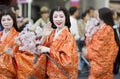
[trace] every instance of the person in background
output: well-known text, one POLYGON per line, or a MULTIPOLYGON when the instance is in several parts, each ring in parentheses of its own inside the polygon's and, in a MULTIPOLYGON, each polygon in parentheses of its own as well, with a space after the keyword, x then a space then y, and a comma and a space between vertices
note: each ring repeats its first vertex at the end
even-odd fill
MULTIPOLYGON (((77 18, 78 16, 78 11, 77 7, 70 7, 69 11, 70 15, 71 28, 70 29, 71 32, 75 37, 76 42, 78 39, 79 41, 80 35, 79 37, 78 26, 77 18)), ((79 48, 79 47, 78 46, 78 48, 79 48)))
POLYGON ((17 25, 19 29, 19 33, 20 32, 27 26, 25 25, 29 23, 29 22, 28 18, 25 18, 21 16, 19 16, 19 7, 17 5, 13 5, 12 4, 11 9, 16 15, 17 21, 17 25))
POLYGON ((90 18, 93 18, 94 16, 94 10, 96 10, 92 7, 89 7, 87 11, 88 14, 90 18))
MULTIPOLYGON (((69 11, 70 15, 70 20, 71 24, 70 31, 74 36, 76 41, 78 51, 80 51, 78 52, 79 56, 78 59, 80 63, 80 53, 81 50, 80 41, 79 28, 77 18, 79 13, 78 8, 73 6, 74 7, 70 7, 69 11)), ((78 65, 79 70, 81 70, 79 65, 81 64, 78 65)))
POLYGON ((117 13, 118 17, 119 29, 118 27, 119 30, 119 34, 120 32, 120 12, 117 13))
POLYGON ((90 40, 89 39, 89 44, 87 44, 87 51, 86 58, 87 58, 92 62, 90 62, 91 64, 89 78, 87 79, 114 79, 113 72, 114 63, 116 59, 116 57, 118 53, 118 48, 119 44, 117 39, 119 38, 117 37, 116 36, 116 32, 113 28, 114 22, 113 18, 113 14, 111 10, 108 8, 104 8, 106 7, 98 9, 97 14, 97 19, 99 22, 99 28, 95 33, 94 31, 94 35, 93 33, 90 40))
POLYGON ((86 11, 82 13, 81 18, 78 22, 78 27, 79 25, 78 30, 79 28, 80 41, 82 42, 79 43, 80 47, 80 52, 82 52, 82 47, 85 46, 85 41, 84 43, 85 37, 86 29, 85 31, 86 25, 87 23, 90 18, 87 12, 88 11, 86 11))
MULTIPOLYGON (((82 13, 81 16, 81 17, 78 21, 78 26, 80 38, 79 42, 78 46, 79 44, 79 50, 81 55, 79 61, 79 70, 81 73, 84 72, 85 68, 85 64, 86 65, 84 60, 83 60, 81 56, 82 56, 82 53, 84 53, 82 50, 83 47, 85 47, 85 43, 84 39, 85 41, 85 36, 86 30, 85 30, 87 22, 89 19, 90 18, 87 12, 88 11, 86 11, 82 13)), ((87 71, 88 71, 88 70, 87 69, 87 71)))
POLYGON ((69 13, 66 8, 58 6, 58 7, 53 8, 50 13, 50 21, 52 24, 52 26, 51 26, 54 30, 52 32, 45 41, 43 45, 45 46, 43 46, 39 45, 38 48, 39 51, 42 52, 47 53, 45 54, 49 53, 50 58, 49 56, 47 63, 47 70, 46 75, 47 73, 47 79, 77 79, 78 75, 78 54, 76 44, 76 42, 73 35, 70 32, 70 24, 71 26, 70 22, 69 13))
POLYGON ((120 34, 119 29, 120 25, 118 19, 119 19, 118 12, 115 10, 113 10, 113 15, 114 23, 115 23, 113 27, 116 31, 119 38, 120 40, 120 34))
POLYGON ((119 24, 117 20, 118 20, 118 12, 116 10, 112 10, 113 12, 113 17, 115 25, 119 26, 119 24))
POLYGON ((14 58, 14 52, 13 50, 15 46, 15 38, 17 37, 18 33, 18 29, 17 25, 16 18, 15 14, 8 8, 4 8, 0 14, 0 24, 3 28, 3 29, 0 33, 0 79, 16 79, 17 77, 16 72, 17 74, 16 70, 16 66, 14 58))
POLYGON ((48 7, 44 6, 42 6, 40 10, 40 13, 41 17, 35 22, 36 23, 32 25, 30 29, 32 31, 34 31, 38 29, 39 28, 43 29, 45 33, 42 34, 45 35, 46 33, 46 36, 51 33, 52 29, 53 30, 49 25, 51 24, 49 20, 49 11, 48 7))
POLYGON ((40 9, 40 15, 41 17, 37 20, 33 26, 34 29, 36 29, 36 27, 41 26, 39 27, 44 28, 49 22, 49 11, 48 7, 44 6, 43 5, 40 9))
POLYGON ((117 12, 118 18, 118 22, 120 26, 120 12, 117 12))

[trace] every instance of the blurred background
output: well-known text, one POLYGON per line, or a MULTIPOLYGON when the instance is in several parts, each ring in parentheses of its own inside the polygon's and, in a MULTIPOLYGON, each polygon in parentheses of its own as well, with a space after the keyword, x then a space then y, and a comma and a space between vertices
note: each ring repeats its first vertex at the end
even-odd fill
POLYGON ((17 4, 19 6, 20 10, 19 15, 25 17, 27 17, 34 22, 39 18, 38 15, 39 17, 39 13, 41 6, 46 6, 50 8, 50 9, 56 6, 60 5, 61 6, 65 6, 68 10, 71 6, 75 6, 79 8, 79 14, 80 14, 90 7, 95 7, 93 8, 98 9, 105 6, 105 7, 109 7, 115 9, 119 12, 120 12, 120 0, 0 0, 0 5, 6 4, 7 5, 15 5, 17 4))

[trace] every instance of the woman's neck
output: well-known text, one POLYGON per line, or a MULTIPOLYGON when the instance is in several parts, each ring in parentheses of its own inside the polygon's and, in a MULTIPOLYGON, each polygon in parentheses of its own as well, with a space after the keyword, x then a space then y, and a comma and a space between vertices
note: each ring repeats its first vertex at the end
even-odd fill
POLYGON ((102 23, 101 21, 99 26, 102 27, 106 24, 102 21, 102 23))
POLYGON ((57 28, 57 32, 61 31, 64 27, 60 27, 62 28, 57 28))
POLYGON ((11 29, 4 29, 4 33, 8 33, 10 30, 11 29))
POLYGON ((2 41, 5 39, 10 30, 11 29, 5 29, 4 28, 3 33, 0 39, 2 41))
POLYGON ((46 24, 48 20, 48 18, 43 17, 42 19, 46 24))

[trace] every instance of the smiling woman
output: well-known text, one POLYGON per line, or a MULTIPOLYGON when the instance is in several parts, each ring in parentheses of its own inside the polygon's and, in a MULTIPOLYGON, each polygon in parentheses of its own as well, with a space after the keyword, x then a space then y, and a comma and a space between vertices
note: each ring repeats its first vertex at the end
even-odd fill
POLYGON ((1 59, 0 64, 1 62, 0 67, 0 79, 16 79, 16 72, 14 62, 15 64, 13 57, 13 50, 15 42, 15 38, 18 34, 17 29, 18 31, 16 22, 16 18, 14 14, 15 13, 10 12, 12 11, 8 9, 3 9, 5 10, 2 10, 0 17, 0 24, 3 28, 3 31, 0 32, 0 49, 1 47, 0 52, 1 56, 0 57, 0 61, 1 59))
MULTIPOLYGON (((52 32, 47 38, 42 46, 40 45, 38 46, 38 50, 42 50, 40 51, 45 53, 42 54, 47 53, 49 53, 49 56, 48 54, 44 54, 48 57, 46 70, 47 78, 45 79, 77 79, 78 73, 78 54, 76 44, 74 37, 70 32, 69 30, 70 26, 70 22, 68 10, 63 7, 55 7, 55 8, 51 10, 50 15, 50 21, 52 24, 52 26, 51 26, 54 30, 52 32)), ((38 64, 36 65, 41 65, 42 67, 42 64, 38 64)))
POLYGON ((58 29, 62 29, 64 27, 65 23, 65 16, 63 12, 61 11, 56 11, 55 13, 54 11, 53 17, 53 21, 55 25, 56 25, 58 29))
POLYGON ((13 20, 10 15, 6 15, 4 16, 3 16, 1 20, 1 25, 2 23, 3 27, 7 33, 7 30, 11 29, 13 25, 13 20))

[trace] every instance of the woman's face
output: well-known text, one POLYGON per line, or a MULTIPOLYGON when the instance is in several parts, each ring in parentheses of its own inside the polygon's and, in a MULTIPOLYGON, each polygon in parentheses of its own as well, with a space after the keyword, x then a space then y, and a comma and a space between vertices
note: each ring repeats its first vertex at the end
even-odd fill
POLYGON ((85 21, 87 22, 90 18, 91 17, 87 14, 84 18, 85 21))
POLYGON ((47 19, 49 18, 49 13, 44 13, 40 15, 42 16, 41 17, 46 20, 47 19))
POLYGON ((5 30, 6 29, 10 29, 13 25, 13 20, 10 15, 4 15, 3 17, 2 15, 1 22, 1 23, 5 30))
POLYGON ((65 25, 65 20, 66 18, 63 12, 64 11, 55 11, 53 14, 53 22, 56 26, 58 28, 63 28, 65 25))

